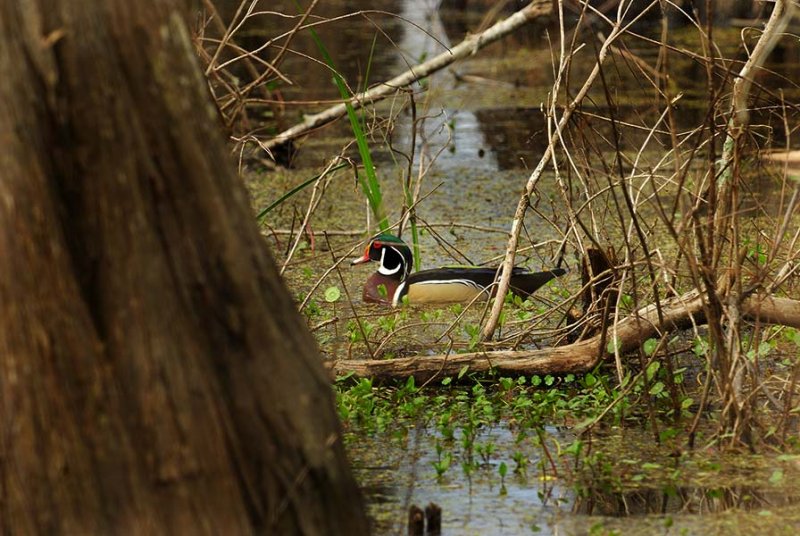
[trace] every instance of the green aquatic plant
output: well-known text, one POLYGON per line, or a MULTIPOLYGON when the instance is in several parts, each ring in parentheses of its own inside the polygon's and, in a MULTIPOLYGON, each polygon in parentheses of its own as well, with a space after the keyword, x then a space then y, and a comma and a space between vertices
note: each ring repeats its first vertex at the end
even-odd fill
MULTIPOLYGON (((574 473, 584 467, 593 474, 600 476, 609 488, 615 488, 617 475, 609 472, 605 459, 593 457, 592 445, 579 435, 564 442, 560 434, 553 434, 548 427, 559 423, 582 432, 600 416, 615 424, 622 421, 643 422, 651 417, 642 404, 637 404, 637 397, 652 397, 654 416, 665 423, 658 429, 658 440, 665 445, 682 441, 683 427, 675 424, 666 390, 652 387, 670 372, 662 365, 652 365, 637 375, 627 375, 622 385, 616 385, 614 372, 600 369, 583 375, 541 375, 493 378, 485 374, 475 374, 464 371, 460 378, 449 378, 437 383, 437 387, 417 385, 413 377, 401 382, 378 387, 368 380, 353 381, 349 377, 336 382, 337 401, 345 428, 363 434, 388 433, 398 439, 407 437, 409 430, 421 428, 436 437, 436 455, 430 466, 439 479, 457 463, 464 478, 470 479, 478 472, 496 471, 499 462, 514 463, 514 474, 525 476, 530 463, 535 463, 543 479, 572 478, 574 473), (513 444, 498 442, 492 431, 501 423, 506 423, 514 429, 515 437, 513 444), (538 449, 540 455, 530 458, 529 448, 538 449)), ((690 416, 691 397, 684 397, 680 417, 690 416)), ((686 372, 678 368, 673 374, 680 376, 686 372)))
POLYGON ((346 107, 347 114, 364 168, 364 175, 356 173, 357 179, 382 232, 388 231, 389 227, 388 219, 384 210, 382 193, 364 129, 350 101, 352 96, 327 49, 313 28, 309 28, 310 33, 325 62, 333 73, 334 82, 346 107))
POLYGON ((441 478, 447 471, 451 465, 452 461, 452 453, 449 451, 445 451, 442 445, 437 441, 435 447, 437 455, 437 460, 431 463, 436 472, 437 478, 441 478))
POLYGON ((527 470, 528 460, 527 456, 521 451, 517 450, 512 453, 512 459, 515 464, 514 472, 518 474, 525 474, 527 470))

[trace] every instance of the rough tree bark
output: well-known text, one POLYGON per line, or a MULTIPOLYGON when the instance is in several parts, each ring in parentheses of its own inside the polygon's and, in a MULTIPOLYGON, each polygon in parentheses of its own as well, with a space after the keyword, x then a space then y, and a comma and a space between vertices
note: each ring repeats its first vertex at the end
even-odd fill
POLYGON ((6 533, 337 534, 364 534, 366 523, 358 490, 347 467, 329 385, 313 344, 258 234, 245 193, 225 153, 219 121, 196 62, 179 3, 166 0, 35 0, 0 3, 0 366, 0 532, 6 533))

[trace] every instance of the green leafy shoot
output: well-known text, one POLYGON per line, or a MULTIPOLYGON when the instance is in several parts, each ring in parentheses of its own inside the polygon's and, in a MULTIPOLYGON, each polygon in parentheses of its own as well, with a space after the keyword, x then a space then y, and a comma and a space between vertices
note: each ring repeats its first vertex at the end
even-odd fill
POLYGON ((324 60, 333 73, 335 83, 344 102, 350 122, 364 167, 366 178, 357 174, 358 180, 382 232, 388 231, 389 227, 388 219, 384 212, 381 191, 369 149, 366 136, 354 108, 350 102, 351 95, 342 77, 338 72, 334 62, 318 35, 313 28, 309 28, 310 33, 324 60))

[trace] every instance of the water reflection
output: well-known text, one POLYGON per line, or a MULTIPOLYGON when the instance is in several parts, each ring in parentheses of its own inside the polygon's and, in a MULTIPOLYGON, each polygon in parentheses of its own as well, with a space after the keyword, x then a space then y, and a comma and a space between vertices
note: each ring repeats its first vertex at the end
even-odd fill
MULTIPOLYGON (((450 534, 508 534, 529 533, 533 526, 538 534, 582 534, 598 524, 625 527, 624 532, 649 534, 654 522, 668 518, 678 526, 688 527, 691 533, 711 533, 716 519, 709 515, 735 511, 737 516, 790 509, 800 503, 800 496, 793 487, 771 485, 765 479, 762 484, 730 484, 733 480, 742 478, 751 468, 730 469, 724 474, 718 474, 714 486, 650 485, 629 479, 616 480, 613 486, 605 478, 587 478, 574 481, 569 477, 571 462, 568 458, 556 458, 560 474, 556 479, 549 468, 544 478, 540 464, 549 467, 543 450, 533 442, 520 439, 519 432, 502 423, 478 433, 475 445, 494 444, 496 453, 467 476, 460 464, 464 459, 459 435, 444 449, 453 453, 452 466, 438 479, 433 466, 438 457, 435 445, 443 439, 434 427, 421 425, 398 437, 396 432, 351 437, 348 448, 358 479, 362 483, 377 534, 404 534, 407 510, 412 504, 423 505, 433 502, 442 507, 444 532, 450 534), (517 474, 510 454, 517 451, 528 461, 525 470, 517 474), (508 465, 508 474, 502 480, 497 470, 502 461, 508 465)), ((605 443, 605 448, 623 457, 629 448, 645 455, 645 448, 636 447, 640 441, 649 441, 646 433, 630 430, 619 435, 594 438, 605 443), (619 441, 628 446, 621 449, 615 447, 619 441)), ((543 430, 552 453, 557 452, 556 445, 566 446, 576 438, 569 429, 548 426, 543 430)), ((679 469, 688 475, 697 462, 676 460, 679 469)))
MULTIPOLYGON (((478 119, 473 111, 459 107, 458 103, 442 99, 447 103, 445 107, 433 107, 423 112, 430 116, 431 120, 418 121, 415 154, 419 156, 423 150, 428 161, 438 152, 438 148, 447 147, 437 158, 436 165, 439 169, 452 169, 467 165, 473 168, 489 170, 497 169, 497 163, 492 152, 479 157, 479 151, 487 147, 478 119)), ((453 44, 442 22, 439 0, 401 2, 401 17, 414 25, 404 32, 400 48, 412 62, 418 62, 441 53, 453 44)), ((425 87, 417 83, 413 89, 420 91, 426 88, 438 92, 446 92, 453 87, 454 79, 448 71, 434 73, 426 82, 425 87)), ((398 141, 403 148, 411 144, 411 116, 403 113, 397 126, 398 141)), ((407 69, 405 60, 394 63, 398 72, 407 69)))
MULTIPOLYGON (((562 510, 560 504, 571 504, 575 497, 574 491, 548 479, 542 480, 538 466, 543 452, 528 441, 520 441, 517 434, 504 425, 482 430, 475 439, 475 445, 493 444, 506 458, 492 456, 487 460, 479 460, 479 465, 467 478, 461 466, 464 457, 458 432, 454 441, 446 445, 446 450, 453 453, 452 465, 439 480, 433 467, 438 458, 436 444, 443 439, 434 428, 423 426, 412 429, 403 439, 391 438, 391 434, 362 437, 352 441, 348 449, 370 505, 370 510, 376 524, 375 533, 382 534, 404 533, 405 514, 412 504, 424 505, 433 502, 442 507, 444 531, 451 534, 473 533, 478 534, 518 533, 562 510), (514 473, 515 463, 506 457, 514 449, 520 450, 528 461, 526 471, 514 473), (498 472, 500 462, 508 463, 509 471, 503 482, 498 472)), ((544 435, 563 441, 570 441, 570 432, 547 426, 544 435)))

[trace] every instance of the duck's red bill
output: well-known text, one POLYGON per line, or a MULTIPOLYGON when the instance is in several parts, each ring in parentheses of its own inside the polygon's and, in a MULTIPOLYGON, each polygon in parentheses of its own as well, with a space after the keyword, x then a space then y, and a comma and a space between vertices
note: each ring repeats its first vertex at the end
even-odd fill
POLYGON ((364 255, 361 257, 356 259, 351 262, 351 265, 355 265, 370 262, 371 260, 369 256, 369 252, 370 250, 369 246, 368 246, 365 251, 364 255))

